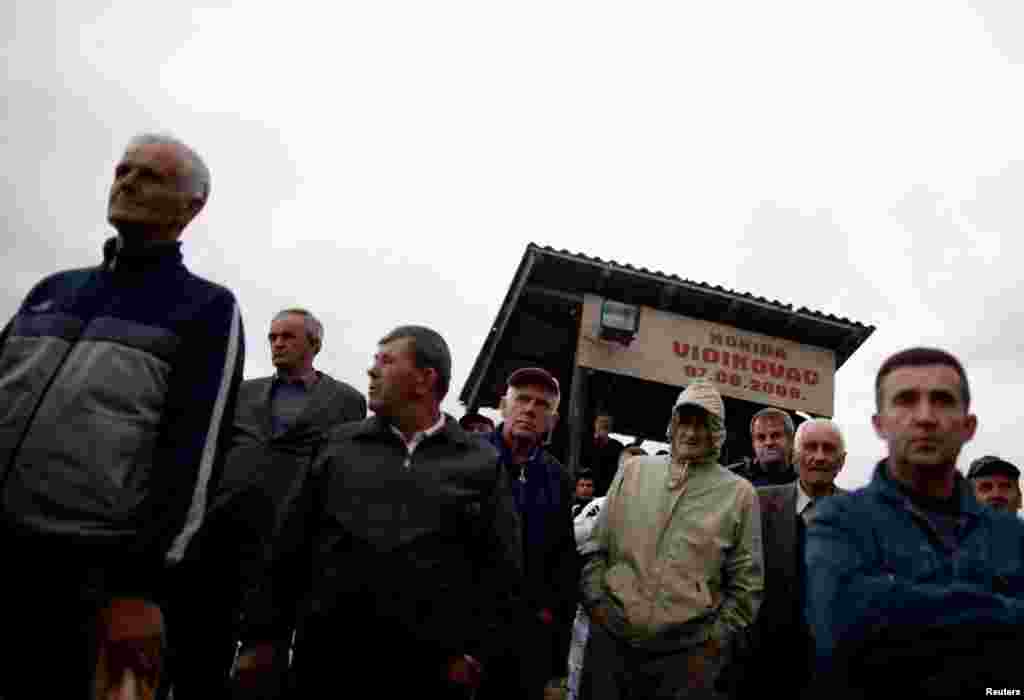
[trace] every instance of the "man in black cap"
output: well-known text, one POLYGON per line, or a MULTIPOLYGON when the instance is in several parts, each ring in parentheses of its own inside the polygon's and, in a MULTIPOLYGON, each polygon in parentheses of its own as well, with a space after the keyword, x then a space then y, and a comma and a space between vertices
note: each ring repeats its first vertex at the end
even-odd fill
POLYGON ((459 421, 459 425, 468 433, 488 434, 494 431, 494 422, 489 418, 476 412, 467 412, 459 421))
POLYGON ((1012 464, 998 457, 989 455, 971 462, 968 473, 968 479, 971 483, 978 501, 997 510, 1015 513, 1021 509, 1020 470, 1012 464))

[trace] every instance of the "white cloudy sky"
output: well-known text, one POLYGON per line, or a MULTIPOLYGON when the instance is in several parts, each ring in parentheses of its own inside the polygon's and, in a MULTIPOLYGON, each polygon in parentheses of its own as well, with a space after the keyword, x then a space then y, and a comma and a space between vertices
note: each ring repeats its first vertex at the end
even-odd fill
POLYGON ((1024 450, 1017 441, 1024 344, 1018 298, 1024 177, 1024 8, 1014 0, 661 2, 447 1, 173 3, 9 0, 0 6, 0 48, 3 58, 0 206, 6 211, 8 251, 0 263, 0 314, 8 318, 32 283, 51 270, 94 263, 106 235, 105 198, 114 163, 128 138, 142 130, 171 130, 203 153, 214 175, 210 204, 184 236, 186 261, 195 272, 232 287, 241 301, 247 332, 249 377, 270 373, 264 335, 274 310, 299 303, 320 313, 328 329, 319 367, 361 388, 376 339, 398 323, 421 322, 443 331, 452 346, 456 368, 448 411, 461 416, 456 398, 529 241, 652 268, 852 318, 879 329, 837 375, 836 417, 846 427, 850 458, 840 484, 863 484, 883 448, 870 429, 873 375, 885 355, 913 344, 935 344, 956 352, 969 367, 981 429, 962 461, 992 452, 1024 462, 1024 450))

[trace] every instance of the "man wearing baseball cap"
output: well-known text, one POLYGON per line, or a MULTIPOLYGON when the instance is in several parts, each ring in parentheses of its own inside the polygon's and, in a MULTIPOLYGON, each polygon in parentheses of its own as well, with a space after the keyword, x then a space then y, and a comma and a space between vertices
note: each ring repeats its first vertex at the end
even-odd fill
POLYGON ((995 456, 984 456, 971 463, 967 478, 971 483, 978 501, 997 510, 1014 513, 1018 512, 1021 508, 1020 470, 1014 464, 995 456))
MULTIPOLYGON (((520 697, 541 697, 548 680, 565 675, 571 625, 578 597, 579 568, 571 509, 574 487, 565 469, 543 446, 544 437, 555 425, 560 397, 560 383, 550 372, 537 366, 515 370, 507 379, 507 390, 500 407, 503 420, 487 438, 498 451, 500 467, 507 471, 518 518, 525 577, 523 599, 532 614, 518 624, 508 637, 514 647, 507 656, 508 663, 519 664, 517 671, 521 681, 520 697)), ((500 673, 503 678, 516 673, 500 673)))
POLYGON ((763 560, 758 497, 752 483, 722 467, 718 461, 725 438, 725 415, 723 399, 712 385, 700 379, 686 388, 673 406, 668 432, 670 456, 638 456, 625 461, 614 479, 594 535, 598 550, 585 562, 582 594, 592 620, 587 672, 592 677, 592 700, 665 697, 726 698, 723 673, 739 638, 755 618, 763 588, 763 560))

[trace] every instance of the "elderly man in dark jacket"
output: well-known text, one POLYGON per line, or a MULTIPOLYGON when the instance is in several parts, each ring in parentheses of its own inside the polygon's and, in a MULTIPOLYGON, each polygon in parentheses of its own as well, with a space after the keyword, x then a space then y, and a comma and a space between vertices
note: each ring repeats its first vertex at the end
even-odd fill
POLYGON ((750 646, 732 668, 733 679, 742 684, 739 698, 756 696, 764 687, 765 679, 782 670, 772 688, 798 699, 812 683, 814 667, 814 646, 804 613, 805 572, 803 567, 807 524, 813 520, 815 510, 825 499, 845 492, 833 483, 845 463, 846 451, 843 436, 839 425, 829 419, 815 418, 803 422, 796 431, 794 454, 799 476, 797 481, 787 484, 757 488, 761 509, 762 531, 765 565, 765 597, 757 618, 748 635, 750 646))
POLYGON ((212 476, 220 472, 229 424, 243 371, 244 347, 240 311, 232 292, 191 273, 183 263, 180 236, 209 199, 210 173, 197 153, 171 136, 144 134, 132 140, 115 167, 106 216, 119 235, 103 245, 103 264, 49 275, 34 287, 0 335, 0 525, 5 575, 0 586, 5 627, 17 636, 6 647, 0 682, 0 697, 84 697, 92 674, 99 693, 129 681, 149 695, 161 681, 162 616, 155 603, 202 521, 212 476), (97 637, 96 618, 106 623, 97 637))
POLYGON ((501 403, 503 421, 488 438, 499 452, 501 464, 511 486, 522 543, 525 579, 524 595, 529 614, 508 631, 516 651, 506 659, 519 665, 517 675, 521 683, 521 697, 541 697, 547 680, 567 675, 567 658, 571 627, 578 599, 579 563, 571 511, 573 489, 571 480, 558 461, 543 448, 543 439, 554 423, 560 397, 559 384, 552 374, 541 368, 522 368, 509 375, 507 392, 501 403))
MULTIPOLYGON (((274 316, 268 337, 276 375, 244 381, 239 392, 233 439, 223 476, 213 496, 205 528, 192 543, 171 596, 170 641, 174 653, 171 660, 176 694, 182 697, 215 697, 218 688, 225 688, 237 638, 237 616, 245 590, 262 569, 265 555, 273 553, 272 536, 332 429, 344 423, 364 419, 367 411, 365 398, 353 387, 313 368, 313 360, 322 347, 324 334, 322 323, 306 309, 286 309, 274 316)), ((290 639, 281 639, 279 659, 286 659, 290 639)))
POLYGON ((238 684, 243 695, 258 692, 278 650, 272 642, 296 630, 293 697, 317 697, 332 689, 343 694, 353 687, 374 683, 386 697, 467 697, 479 683, 482 674, 493 672, 502 633, 522 615, 516 603, 520 588, 519 544, 509 489, 491 446, 466 434, 451 417, 439 411, 451 377, 450 353, 441 335, 422 326, 402 326, 382 338, 369 373, 371 419, 337 428, 283 524, 279 554, 254 596, 247 602, 243 628, 243 650, 238 663, 238 684))

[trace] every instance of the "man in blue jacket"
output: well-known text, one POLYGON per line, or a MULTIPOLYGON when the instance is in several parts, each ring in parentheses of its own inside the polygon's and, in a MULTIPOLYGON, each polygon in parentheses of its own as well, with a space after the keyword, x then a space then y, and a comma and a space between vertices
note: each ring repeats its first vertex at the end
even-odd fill
POLYGON ((544 437, 554 427, 560 396, 559 382, 552 374, 541 368, 531 367, 514 371, 507 380, 507 391, 501 402, 503 421, 488 438, 497 451, 515 503, 524 574, 523 599, 529 613, 507 634, 514 647, 505 659, 519 665, 517 671, 507 670, 500 677, 516 677, 521 681, 520 697, 541 697, 549 680, 566 676, 571 627, 578 599, 579 563, 571 511, 573 492, 572 482, 560 463, 543 448, 544 437))
POLYGON ((0 696, 10 699, 25 697, 86 697, 94 674, 106 685, 117 686, 126 674, 149 695, 160 681, 162 623, 156 604, 167 567, 179 562, 205 511, 207 486, 219 470, 226 430, 242 375, 243 349, 240 311, 231 291, 191 274, 183 264, 178 237, 208 200, 209 170, 193 150, 171 137, 144 134, 131 142, 115 169, 107 216, 119 235, 107 241, 102 265, 54 274, 36 284, 0 337, 0 536, 4 557, 3 620, 17 640, 8 647, 0 680, 0 696))
POLYGON ((970 392, 966 374, 958 360, 942 350, 914 347, 891 356, 877 374, 875 431, 888 444, 889 456, 878 464, 869 487, 827 499, 809 528, 806 548, 808 620, 814 631, 818 664, 825 684, 842 697, 861 697, 884 692, 884 696, 949 697, 982 696, 986 687, 1003 688, 1020 679, 1018 661, 1024 618, 1024 525, 1016 517, 981 506, 955 466, 962 445, 974 436, 978 418, 969 412, 970 392))

